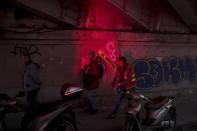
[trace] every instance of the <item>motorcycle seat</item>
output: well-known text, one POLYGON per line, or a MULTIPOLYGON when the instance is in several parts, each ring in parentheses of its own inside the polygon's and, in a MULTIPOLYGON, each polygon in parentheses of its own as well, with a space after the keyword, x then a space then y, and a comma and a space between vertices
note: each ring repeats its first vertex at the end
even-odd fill
POLYGON ((57 100, 59 101, 55 101, 44 104, 42 104, 36 105, 38 106, 32 109, 30 109, 26 111, 28 123, 27 121, 28 125, 29 123, 30 122, 36 118, 38 117, 42 117, 43 115, 48 114, 48 113, 53 111, 58 109, 56 108, 65 102, 61 100, 57 100))
POLYGON ((55 101, 43 104, 39 104, 39 106, 36 110, 38 116, 43 114, 47 112, 49 112, 56 109, 57 107, 64 103, 64 101, 60 100, 56 100, 58 101, 55 101))
POLYGON ((148 110, 156 110, 160 108, 166 104, 168 102, 168 98, 165 96, 160 96, 152 99, 151 98, 152 102, 149 102, 145 104, 145 108, 148 110))

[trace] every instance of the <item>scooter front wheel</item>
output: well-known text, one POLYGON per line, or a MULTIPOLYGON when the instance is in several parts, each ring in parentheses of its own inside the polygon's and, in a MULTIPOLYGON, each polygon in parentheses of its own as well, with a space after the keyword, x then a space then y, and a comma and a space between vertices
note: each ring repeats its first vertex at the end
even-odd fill
POLYGON ((122 131, 133 131, 134 121, 133 120, 131 121, 126 120, 122 129, 122 131))
POLYGON ((141 131, 141 127, 139 122, 137 118, 133 116, 127 116, 126 118, 126 122, 125 120, 122 130, 123 131, 141 131))
POLYGON ((75 122, 71 119, 67 117, 63 116, 61 116, 55 119, 55 120, 50 123, 46 130, 47 131, 77 131, 77 127, 75 122))

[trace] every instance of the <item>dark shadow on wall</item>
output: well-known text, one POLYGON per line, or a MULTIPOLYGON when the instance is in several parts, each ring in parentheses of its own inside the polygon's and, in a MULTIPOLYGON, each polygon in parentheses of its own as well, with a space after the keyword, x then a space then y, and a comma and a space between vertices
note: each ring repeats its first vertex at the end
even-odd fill
POLYGON ((131 51, 125 51, 124 54, 125 57, 127 58, 128 64, 132 65, 135 60, 135 58, 133 56, 131 51))

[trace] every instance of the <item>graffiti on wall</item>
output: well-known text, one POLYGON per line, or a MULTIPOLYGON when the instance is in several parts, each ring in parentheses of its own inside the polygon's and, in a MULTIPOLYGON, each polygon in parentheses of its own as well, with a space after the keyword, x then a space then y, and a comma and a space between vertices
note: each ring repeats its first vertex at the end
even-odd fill
POLYGON ((188 80, 192 82, 195 81, 197 81, 197 59, 193 59, 187 58, 183 59, 179 58, 171 58, 171 59, 159 61, 156 59, 141 60, 137 60, 133 65, 133 66, 135 70, 137 83, 136 81, 136 87, 142 89, 147 89, 158 86, 162 81, 170 82, 176 84, 184 80, 188 80))
POLYGON ((10 52, 14 55, 25 56, 31 56, 35 54, 41 55, 40 51, 39 53, 39 48, 37 46, 33 45, 28 45, 30 46, 16 46, 13 48, 15 49, 10 52))

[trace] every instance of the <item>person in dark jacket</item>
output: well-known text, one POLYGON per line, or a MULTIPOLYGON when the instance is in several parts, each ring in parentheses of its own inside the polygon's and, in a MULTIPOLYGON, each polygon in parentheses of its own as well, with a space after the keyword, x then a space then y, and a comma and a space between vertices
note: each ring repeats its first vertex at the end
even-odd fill
POLYGON ((40 89, 41 84, 40 73, 40 67, 37 63, 33 62, 30 56, 28 54, 27 56, 23 56, 23 62, 24 60, 25 68, 23 78, 23 84, 24 90, 26 94, 27 100, 27 108, 26 112, 24 116, 21 125, 22 123, 23 130, 26 130, 27 126, 28 123, 30 119, 34 112, 34 110, 38 105, 37 99, 37 94, 40 89))
POLYGON ((89 112, 92 114, 95 114, 98 110, 96 105, 95 94, 95 89, 99 88, 99 80, 102 76, 99 74, 103 72, 101 71, 100 70, 99 65, 100 65, 97 60, 94 52, 90 52, 90 54, 91 58, 89 62, 84 68, 84 84, 83 82, 85 89, 86 87, 89 103, 90 101, 90 107, 84 111, 89 112))
POLYGON ((116 117, 116 113, 117 113, 119 109, 123 98, 124 98, 125 94, 124 94, 127 90, 132 88, 134 90, 131 92, 133 92, 133 96, 135 95, 134 93, 137 93, 133 88, 134 87, 136 82, 135 75, 133 67, 127 64, 127 61, 125 57, 119 57, 117 61, 117 65, 118 65, 115 77, 112 83, 112 89, 116 88, 118 91, 118 93, 117 102, 113 111, 108 117, 109 118, 114 118, 116 117))
POLYGON ((23 58, 25 66, 24 75, 23 79, 24 83, 23 84, 25 92, 27 95, 27 99, 28 107, 31 108, 33 107, 38 103, 36 99, 38 91, 40 90, 41 81, 40 76, 40 67, 37 63, 33 62, 30 56, 24 56, 23 58))

